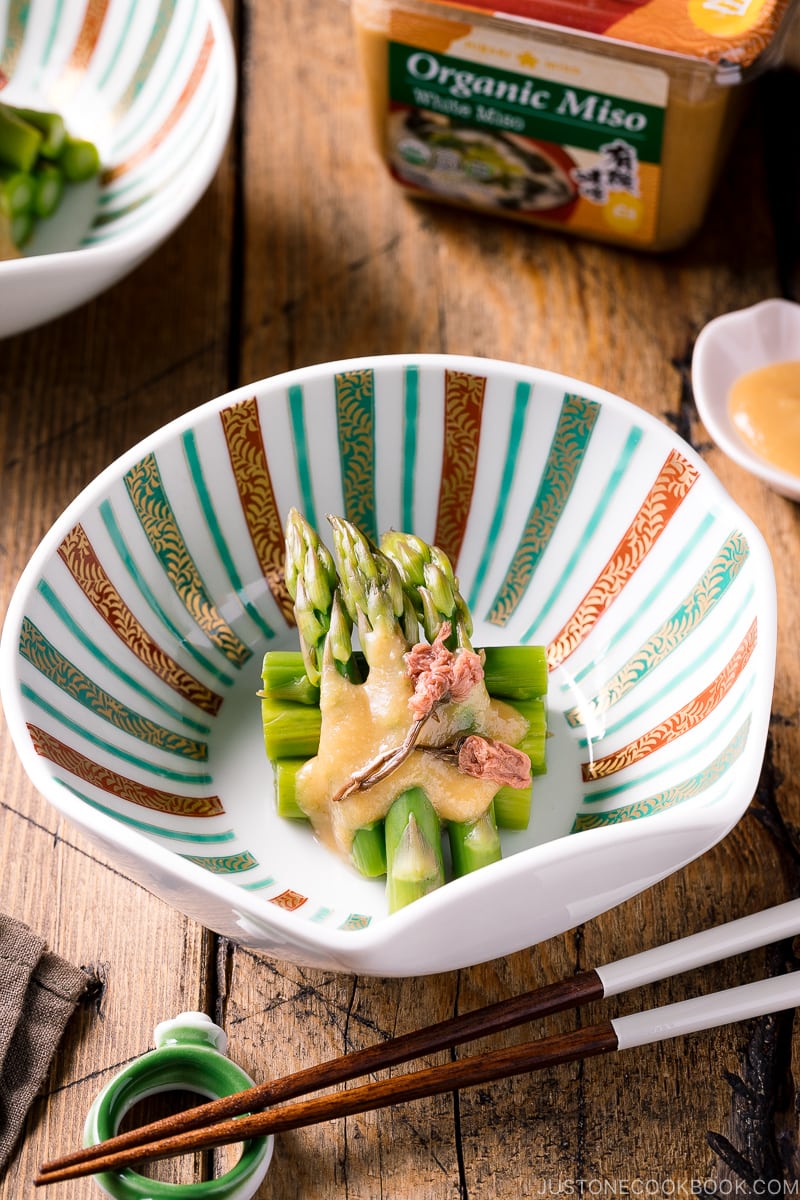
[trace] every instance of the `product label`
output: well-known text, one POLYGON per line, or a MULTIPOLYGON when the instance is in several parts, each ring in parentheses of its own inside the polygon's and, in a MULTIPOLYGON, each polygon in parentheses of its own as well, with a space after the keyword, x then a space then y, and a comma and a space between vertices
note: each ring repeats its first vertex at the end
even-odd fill
POLYGON ((410 188, 474 206, 606 235, 613 232, 643 245, 654 239, 664 121, 669 81, 664 71, 538 42, 527 33, 523 35, 416 16, 411 20, 396 10, 388 46, 389 111, 387 115, 389 163, 396 178, 410 188))

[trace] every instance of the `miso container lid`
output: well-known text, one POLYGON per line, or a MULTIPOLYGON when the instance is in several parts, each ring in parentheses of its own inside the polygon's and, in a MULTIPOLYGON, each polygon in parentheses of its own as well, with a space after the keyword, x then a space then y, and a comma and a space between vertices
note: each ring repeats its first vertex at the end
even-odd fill
POLYGON ((564 28, 714 63, 747 66, 755 62, 771 44, 794 0, 435 0, 446 6, 456 4, 462 9, 470 9, 564 28))

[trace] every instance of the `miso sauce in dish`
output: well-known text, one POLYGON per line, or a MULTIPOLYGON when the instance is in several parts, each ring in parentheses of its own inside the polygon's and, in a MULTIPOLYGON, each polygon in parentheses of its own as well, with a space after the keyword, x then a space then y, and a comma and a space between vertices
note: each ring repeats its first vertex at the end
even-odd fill
POLYGON ((736 431, 754 452, 775 467, 795 475, 800 475, 800 359, 770 364, 745 373, 734 382, 729 392, 729 412, 736 431))

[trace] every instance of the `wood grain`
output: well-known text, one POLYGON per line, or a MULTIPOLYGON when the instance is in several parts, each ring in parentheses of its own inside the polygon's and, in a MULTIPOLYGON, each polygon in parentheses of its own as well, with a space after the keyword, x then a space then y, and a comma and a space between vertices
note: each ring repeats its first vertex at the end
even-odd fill
MULTIPOLYGON (((800 187, 786 152, 788 127, 776 138, 775 106, 797 92, 798 75, 785 73, 750 111, 719 183, 705 227, 689 248, 657 259, 406 199, 392 186, 371 146, 347 3, 288 0, 230 2, 242 70, 236 129, 214 185, 180 230, 130 277, 78 312, 0 345, 1 596, 3 612, 22 566, 57 514, 102 467, 166 420, 227 389, 295 366, 369 353, 444 351, 492 356, 559 370, 617 392, 671 425, 690 441, 768 538, 778 579, 780 643, 771 731, 759 790, 745 817, 720 846, 639 897, 539 947, 464 971, 408 981, 355 978, 281 964, 215 937, 155 899, 101 857, 39 798, 21 770, 4 726, 0 742, 2 907, 46 935, 54 949, 95 972, 96 990, 70 1027, 42 1098, 32 1112, 18 1153, 0 1183, 0 1200, 28 1197, 39 1162, 79 1143, 82 1121, 97 1090, 119 1067, 150 1047, 155 1023, 186 1008, 202 1008, 227 1027, 231 1056, 257 1080, 276 1076, 800 894, 800 741, 798 737, 800 610, 797 567, 800 509, 761 486, 713 448, 692 404, 690 368, 693 339, 711 316, 778 294, 798 299, 800 187)), ((635 1193, 637 1179, 655 1194, 755 1195, 800 1180, 797 1092, 800 1039, 791 1013, 653 1046, 280 1135, 259 1200, 401 1197, 416 1200, 478 1200, 635 1193)), ((792 945, 784 944, 619 998, 615 1011, 673 1000, 798 965, 792 945)), ((594 1004, 584 1014, 553 1014, 541 1029, 561 1033, 614 1014, 594 1004)), ((205 1158, 157 1170, 163 1178, 201 1178, 222 1166, 205 1158)), ((97 1189, 86 1179, 59 1186, 62 1200, 87 1200, 97 1189)), ((521 1029, 500 1035, 499 1045, 527 1036, 521 1029)))

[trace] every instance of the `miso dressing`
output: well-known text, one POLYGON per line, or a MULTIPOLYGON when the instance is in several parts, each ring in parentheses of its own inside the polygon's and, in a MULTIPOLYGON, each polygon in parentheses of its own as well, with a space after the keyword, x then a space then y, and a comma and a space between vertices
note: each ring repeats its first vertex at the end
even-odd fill
POLYGON ((738 433, 755 453, 775 467, 800 476, 800 360, 769 364, 745 373, 736 380, 729 392, 729 414, 738 433))
MULTIPOLYGON (((331 663, 325 667, 320 702, 322 717, 319 753, 302 767, 298 776, 297 799, 322 842, 347 857, 355 830, 385 816, 395 796, 411 786, 423 786, 441 820, 474 821, 486 810, 499 786, 494 780, 476 778, 461 774, 453 764, 417 749, 384 781, 336 802, 331 799, 340 784, 383 750, 400 745, 412 721, 407 706, 413 689, 402 660, 407 647, 404 639, 380 631, 370 634, 368 679, 356 685, 341 677, 331 663)), ((420 746, 444 746, 460 733, 472 730, 511 744, 519 742, 528 724, 513 708, 489 696, 482 681, 462 704, 446 704, 427 720, 419 741, 420 746)))

